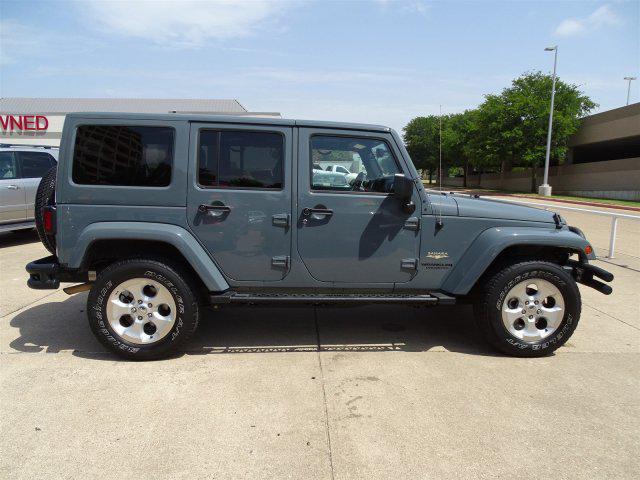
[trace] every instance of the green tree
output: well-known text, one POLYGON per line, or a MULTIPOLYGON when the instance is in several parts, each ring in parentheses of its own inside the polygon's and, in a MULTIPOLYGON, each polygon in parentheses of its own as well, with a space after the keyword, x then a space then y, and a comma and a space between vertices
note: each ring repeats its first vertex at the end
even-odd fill
POLYGON ((478 133, 478 110, 467 110, 463 113, 448 115, 443 122, 443 163, 452 166, 462 168, 464 175, 464 186, 467 187, 467 179, 469 174, 473 159, 479 157, 479 153, 476 150, 476 141, 478 133))
MULTIPOLYGON (((506 88, 499 94, 489 94, 478 108, 442 118, 443 166, 463 167, 465 174, 465 182, 471 167, 480 173, 487 171, 508 170, 513 166, 531 168, 531 187, 534 192, 538 184, 537 169, 544 164, 549 113, 552 77, 541 72, 528 72, 513 81, 510 87, 506 88)), ((581 118, 597 106, 574 85, 566 83, 557 77, 551 150, 551 163, 560 165, 564 162, 568 148, 568 140, 580 126, 581 118)), ((439 116, 415 117, 404 129, 404 138, 407 148, 418 168, 427 169, 430 173, 437 168, 439 161, 439 116)))
POLYGON ((476 170, 481 174, 485 171, 495 171, 504 169, 505 159, 513 158, 514 152, 513 143, 520 133, 515 129, 504 98, 500 95, 486 95, 483 103, 479 106, 476 117, 476 127, 471 141, 473 154, 472 163, 476 170))
POLYGON ((439 120, 438 116, 431 115, 424 117, 417 117, 413 119, 403 128, 405 145, 417 169, 428 170, 430 178, 439 163, 439 120))
MULTIPOLYGON (((544 164, 552 82, 552 77, 541 72, 529 72, 514 80, 509 88, 504 89, 499 96, 487 96, 485 101, 479 108, 492 127, 486 134, 492 136, 490 143, 494 144, 495 150, 501 161, 509 160, 514 165, 530 168, 532 175, 532 191, 535 192, 538 182, 536 170, 544 164)), ((555 99, 551 153, 551 163, 560 164, 564 162, 568 148, 568 138, 578 130, 582 117, 598 106, 581 92, 577 86, 564 82, 557 78, 555 99)))

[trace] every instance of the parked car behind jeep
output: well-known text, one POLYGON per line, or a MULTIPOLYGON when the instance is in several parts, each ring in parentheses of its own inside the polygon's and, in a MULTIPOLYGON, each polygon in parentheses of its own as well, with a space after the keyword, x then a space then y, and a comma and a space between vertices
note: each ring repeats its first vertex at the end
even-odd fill
POLYGON ((128 359, 160 358, 177 351, 196 330, 205 306, 282 304, 345 305, 378 303, 421 306, 471 302, 484 337, 497 349, 510 355, 537 356, 548 354, 567 342, 579 322, 581 306, 577 281, 609 295, 611 274, 589 263, 596 255, 583 234, 552 212, 461 195, 426 191, 397 133, 387 127, 357 124, 222 116, 77 113, 66 116, 57 176, 42 183, 38 199, 44 242, 53 255, 28 264, 30 288, 58 288, 61 282, 81 282, 66 292, 89 290, 87 310, 90 328, 106 347, 128 359), (363 169, 352 182, 328 180, 327 175, 344 175, 318 170, 315 158, 358 158, 363 169))
POLYGON ((48 147, 6 144, 0 144, 0 232, 21 230, 35 227, 35 203, 36 191, 42 177, 51 169, 57 165, 58 149, 54 147, 48 147))

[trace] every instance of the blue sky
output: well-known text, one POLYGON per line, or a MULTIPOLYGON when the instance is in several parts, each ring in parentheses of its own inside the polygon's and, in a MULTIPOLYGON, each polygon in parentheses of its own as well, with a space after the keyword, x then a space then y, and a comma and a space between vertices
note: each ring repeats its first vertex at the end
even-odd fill
MULTIPOLYGON (((400 130, 413 116, 428 114, 456 112, 479 105, 484 94, 498 92, 517 76, 528 70, 551 71, 553 58, 543 47, 559 44, 558 73, 562 79, 577 84, 605 110, 622 106, 626 101, 625 75, 640 76, 640 2, 517 1, 433 2, 415 0, 399 1, 187 1, 145 2, 53 1, 41 2, 0 0, 0 96, 71 97, 235 98, 252 111, 279 111, 286 117, 382 123, 400 130)), ((637 80, 631 91, 632 102, 640 101, 637 80)))

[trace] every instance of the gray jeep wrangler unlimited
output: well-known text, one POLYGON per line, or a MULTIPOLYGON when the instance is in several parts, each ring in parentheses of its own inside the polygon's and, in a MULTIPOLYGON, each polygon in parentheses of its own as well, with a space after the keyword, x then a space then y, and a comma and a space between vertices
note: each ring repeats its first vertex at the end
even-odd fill
POLYGON ((35 205, 41 239, 52 255, 26 265, 31 289, 56 289, 61 282, 83 282, 65 290, 70 293, 89 289, 87 313, 92 331, 107 348, 128 359, 160 358, 175 352, 194 333, 205 306, 248 304, 356 304, 393 303, 418 306, 472 302, 480 330, 494 347, 508 354, 531 357, 548 354, 566 342, 577 326, 582 305, 576 281, 609 295, 611 288, 594 277, 610 283, 614 276, 587 261, 597 258, 581 230, 568 226, 559 215, 543 210, 466 196, 429 192, 424 188, 398 134, 385 126, 243 117, 91 113, 66 116, 58 167, 43 178, 35 205))

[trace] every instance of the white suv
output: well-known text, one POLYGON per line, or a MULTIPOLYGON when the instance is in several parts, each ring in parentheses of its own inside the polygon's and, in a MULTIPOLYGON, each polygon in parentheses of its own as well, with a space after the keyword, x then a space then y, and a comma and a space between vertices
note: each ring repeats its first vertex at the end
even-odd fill
POLYGON ((0 232, 18 230, 26 228, 34 228, 34 202, 37 188, 42 176, 53 167, 57 165, 58 149, 54 147, 21 145, 0 144, 0 232))
POLYGON ((347 183, 351 183, 357 177, 358 173, 353 173, 348 169, 345 167, 341 165, 331 165, 326 167, 326 171, 329 171, 335 173, 339 173, 345 175, 347 182, 347 183))

